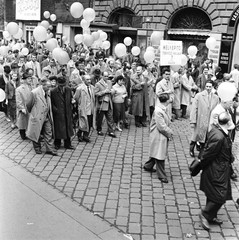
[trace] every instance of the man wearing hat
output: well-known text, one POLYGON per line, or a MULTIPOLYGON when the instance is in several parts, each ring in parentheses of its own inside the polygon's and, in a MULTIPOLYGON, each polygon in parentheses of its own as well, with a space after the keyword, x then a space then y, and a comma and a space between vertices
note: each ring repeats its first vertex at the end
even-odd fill
POLYGON ((100 68, 95 68, 92 73, 91 82, 91 83, 94 87, 95 85, 99 80, 100 82, 101 76, 101 72, 100 68))
POLYGON ((61 76, 57 78, 57 84, 58 86, 52 89, 51 92, 51 98, 53 117, 54 121, 55 139, 54 141, 56 150, 57 149, 59 149, 61 145, 61 139, 64 139, 64 147, 67 149, 74 149, 74 148, 71 144, 71 138, 74 134, 73 130, 72 113, 71 102, 72 104, 72 95, 71 90, 67 85, 66 87, 67 79, 61 76))
POLYGON ((40 81, 41 85, 36 88, 32 90, 29 99, 27 103, 27 109, 29 113, 29 120, 26 135, 33 142, 33 146, 37 155, 42 153, 41 149, 40 134, 42 134, 45 142, 46 150, 46 154, 50 154, 56 157, 57 153, 54 149, 53 140, 53 119, 51 105, 51 100, 49 94, 49 90, 51 86, 50 80, 46 78, 42 78, 40 81))

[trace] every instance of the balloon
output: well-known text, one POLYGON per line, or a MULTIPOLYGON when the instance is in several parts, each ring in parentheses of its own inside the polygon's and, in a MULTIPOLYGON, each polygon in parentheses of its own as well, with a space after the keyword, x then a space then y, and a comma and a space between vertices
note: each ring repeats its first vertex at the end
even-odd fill
POLYGON ((19 28, 19 30, 17 34, 16 34, 12 36, 16 39, 20 39, 23 35, 23 32, 21 28, 19 28))
POLYGON ((88 28, 90 25, 91 24, 84 19, 82 19, 80 23, 81 27, 84 29, 88 28))
POLYGON ((102 48, 106 50, 110 48, 111 45, 109 41, 107 41, 107 40, 102 43, 102 48))
POLYGON ((93 36, 89 34, 85 34, 83 35, 84 37, 84 44, 88 47, 93 45, 94 41, 93 36))
POLYGON ((53 30, 53 26, 51 24, 48 28, 51 30, 53 30))
POLYGON ((103 42, 104 41, 106 40, 108 36, 106 32, 101 32, 100 34, 100 38, 103 42))
POLYGON ((83 42, 84 40, 84 36, 81 34, 77 34, 76 36, 75 34, 74 41, 77 43, 75 44, 79 44, 83 42))
POLYGON ((6 39, 10 37, 11 37, 8 31, 3 31, 3 37, 6 39))
POLYGON ((152 63, 154 61, 155 57, 155 55, 153 51, 148 51, 147 53, 147 50, 144 54, 144 59, 146 62, 147 63, 152 63))
POLYGON ((50 51, 52 51, 56 48, 58 44, 57 40, 58 39, 53 38, 49 39, 46 43, 45 47, 50 51))
POLYGON ((216 45, 216 39, 213 37, 209 37, 208 39, 207 37, 206 43, 206 47, 209 49, 214 49, 216 45))
POLYGON ((187 56, 183 54, 181 56, 181 66, 185 66, 187 64, 188 60, 187 56))
POLYGON ((95 18, 95 13, 94 9, 90 8, 86 8, 83 12, 83 18, 88 22, 90 22, 94 20, 95 18))
POLYGON ((54 22, 56 19, 57 18, 55 14, 51 14, 50 16, 50 20, 54 22))
POLYGON ((50 16, 50 12, 49 11, 45 11, 43 14, 43 15, 47 20, 50 16))
POLYGON ((29 49, 25 47, 23 49, 22 47, 21 54, 25 56, 28 55, 29 51, 29 49))
POLYGON ((159 45, 160 44, 160 40, 164 39, 163 38, 163 32, 155 31, 151 34, 151 35, 150 39, 153 45, 159 45))
POLYGON ((171 69, 175 72, 179 70, 181 67, 180 65, 171 65, 171 69))
POLYGON ((52 38, 53 37, 53 33, 49 33, 48 35, 47 33, 46 41, 52 38))
POLYGON ((70 12, 73 17, 76 18, 80 18, 82 16, 83 12, 84 9, 82 4, 79 2, 75 2, 71 5, 70 10, 70 12))
POLYGON ((138 46, 134 46, 131 50, 131 52, 134 56, 138 56, 140 53, 140 48, 138 46))
POLYGON ((97 32, 100 34, 100 33, 104 31, 102 30, 98 30, 97 32))
POLYGON ((118 56, 116 57, 122 57, 126 55, 127 51, 126 46, 122 43, 118 43, 115 47, 114 52, 115 50, 115 54, 118 56))
POLYGON ((0 102, 3 102, 5 100, 6 96, 5 92, 1 89, 0 90, 0 102))
POLYGON ((92 35, 95 41, 99 39, 100 37, 100 33, 98 32, 93 32, 92 35))
POLYGON ((67 64, 70 59, 68 53, 65 51, 61 49, 60 49, 57 55, 56 54, 56 59, 58 62, 58 63, 62 65, 67 64))
POLYGON ((6 28, 10 35, 14 35, 18 33, 19 29, 19 28, 18 24, 14 22, 9 22, 11 23, 8 23, 6 28))
POLYGON ((33 34, 34 38, 38 41, 43 41, 45 40, 47 36, 47 32, 45 28, 46 27, 44 27, 40 25, 34 28, 36 29, 33 30, 33 34))
POLYGON ((8 54, 8 50, 7 46, 1 46, 0 49, 0 55, 5 56, 8 54))
POLYGON ((102 41, 100 38, 99 39, 95 41, 93 45, 95 48, 99 48, 102 47, 103 42, 102 41))
POLYGON ((20 43, 16 43, 16 44, 12 46, 12 51, 17 50, 19 50, 20 52, 21 47, 20 43))
POLYGON ((232 100, 235 96, 237 92, 237 90, 234 84, 235 83, 228 82, 224 82, 220 84, 217 90, 218 95, 221 99, 221 100, 225 102, 228 101, 232 101, 232 100))
POLYGON ((64 51, 59 47, 55 47, 57 48, 53 49, 52 54, 53 58, 57 59, 57 58, 60 53, 60 51, 64 51))
POLYGON ((67 39, 67 37, 66 36, 62 36, 62 40, 64 43, 67 39))
POLYGON ((125 39, 124 37, 124 43, 126 46, 130 46, 132 43, 132 39, 130 37, 126 37, 125 39))
POLYGON ((48 21, 44 20, 40 23, 40 25, 46 27, 44 28, 48 29, 50 25, 48 21))
POLYGON ((150 46, 146 48, 146 51, 151 51, 155 52, 155 51, 154 47, 150 46))
POLYGON ((187 51, 188 51, 189 56, 191 57, 195 56, 198 50, 196 46, 193 45, 189 47, 187 51))

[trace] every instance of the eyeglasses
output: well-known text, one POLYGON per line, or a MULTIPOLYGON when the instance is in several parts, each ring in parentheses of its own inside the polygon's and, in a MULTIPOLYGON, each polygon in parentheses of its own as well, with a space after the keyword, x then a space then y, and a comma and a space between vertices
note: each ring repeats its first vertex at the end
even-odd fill
POLYGON ((106 76, 104 75, 103 77, 110 77, 108 75, 106 76))

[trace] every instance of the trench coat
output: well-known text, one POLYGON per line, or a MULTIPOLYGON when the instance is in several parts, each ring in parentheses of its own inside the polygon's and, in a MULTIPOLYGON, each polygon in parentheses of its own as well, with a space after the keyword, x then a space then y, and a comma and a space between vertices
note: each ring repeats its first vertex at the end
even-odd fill
POLYGON ((169 127, 170 125, 171 120, 166 111, 166 107, 164 111, 160 106, 161 106, 160 102, 155 108, 150 125, 150 143, 149 154, 151 158, 154 158, 158 160, 165 160, 167 156, 168 152, 168 139, 172 136, 173 132, 169 127))
POLYGON ((65 96, 63 96, 59 88, 60 87, 53 88, 51 91, 51 101, 53 117, 54 121, 55 139, 66 139, 73 136, 74 134, 73 128, 72 113, 72 108, 71 104, 72 100, 72 95, 71 90, 70 88, 66 86, 65 89, 65 96))
POLYGON ((184 105, 189 106, 191 101, 191 92, 192 88, 197 87, 194 82, 192 77, 190 75, 188 78, 186 74, 185 73, 182 77, 182 81, 181 98, 181 104, 184 105))
POLYGON ((110 106, 111 111, 112 109, 113 111, 113 106, 112 102, 111 93, 107 93, 107 95, 104 91, 108 88, 110 91, 112 88, 112 82, 109 80, 106 81, 106 82, 102 79, 95 84, 95 88, 96 104, 96 109, 99 110, 104 111, 108 111, 110 106))
POLYGON ((181 82, 182 76, 177 72, 175 73, 174 73, 172 77, 172 81, 174 89, 174 99, 172 104, 172 108, 173 108, 177 110, 181 109, 181 82))
POLYGON ((190 114, 190 123, 192 124, 196 124, 196 125, 193 131, 192 138, 191 140, 196 142, 197 141, 202 142, 200 143, 205 143, 206 137, 206 133, 207 135, 210 120, 210 116, 212 111, 217 105, 219 102, 219 97, 215 94, 211 93, 211 100, 209 104, 208 94, 206 90, 205 90, 197 94, 196 94, 196 95, 192 103, 192 106, 190 114))
POLYGON ((26 130, 28 125, 29 115, 29 113, 26 106, 27 102, 30 97, 31 93, 31 87, 25 83, 23 83, 17 88, 16 89, 16 100, 17 116, 17 120, 16 124, 19 129, 26 130), (26 109, 26 114, 23 113, 22 110, 26 109))
POLYGON ((133 74, 132 76, 131 74, 131 106, 129 112, 131 114, 135 116, 143 116, 143 112, 145 111, 146 112, 146 116, 148 117, 150 116, 149 103, 148 87, 147 83, 147 79, 142 76, 138 77, 137 74, 133 74), (142 84, 136 82, 143 82, 145 83, 143 86, 142 84), (133 81, 132 79, 133 77, 133 81))
POLYGON ((232 200, 230 177, 231 171, 230 166, 233 158, 232 151, 232 143, 230 137, 223 130, 219 125, 214 125, 211 131, 208 133, 207 140, 204 150, 201 157, 201 165, 203 170, 201 175, 200 184, 200 188, 205 194, 207 198, 216 203, 223 204, 228 200, 232 200))
POLYGON ((27 105, 27 109, 29 113, 29 120, 26 135, 29 139, 33 141, 38 142, 43 125, 48 116, 52 126, 52 132, 54 136, 53 119, 51 104, 51 100, 48 92, 46 97, 45 99, 45 94, 43 89, 41 85, 40 86, 31 91, 31 93, 26 105, 27 105))
POLYGON ((78 108, 79 124, 79 129, 82 131, 89 132, 89 126, 88 122, 87 113, 92 112, 93 116, 93 128, 95 129, 95 122, 96 117, 95 110, 95 97, 94 86, 92 85, 90 85, 91 98, 89 95, 87 87, 83 82, 76 90, 76 91, 74 95, 74 99, 76 100, 78 108), (90 108, 93 107, 93 109, 90 108))

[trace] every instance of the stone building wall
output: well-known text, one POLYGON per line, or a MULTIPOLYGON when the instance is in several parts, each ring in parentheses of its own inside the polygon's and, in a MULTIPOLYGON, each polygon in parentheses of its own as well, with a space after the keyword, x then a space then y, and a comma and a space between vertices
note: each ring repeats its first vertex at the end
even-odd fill
POLYGON ((231 0, 227 1, 217 0, 114 0, 110 1, 100 0, 95 0, 94 8, 97 14, 96 22, 101 22, 108 23, 110 15, 115 11, 121 8, 127 8, 133 11, 137 15, 143 17, 143 24, 142 28, 162 29, 166 29, 169 27, 170 19, 177 11, 187 7, 195 7, 200 9, 206 12, 211 20, 214 31, 226 32, 228 24, 229 19, 233 11, 239 4, 238 0, 231 0), (151 24, 149 25, 146 21, 147 17, 151 17, 151 24))

